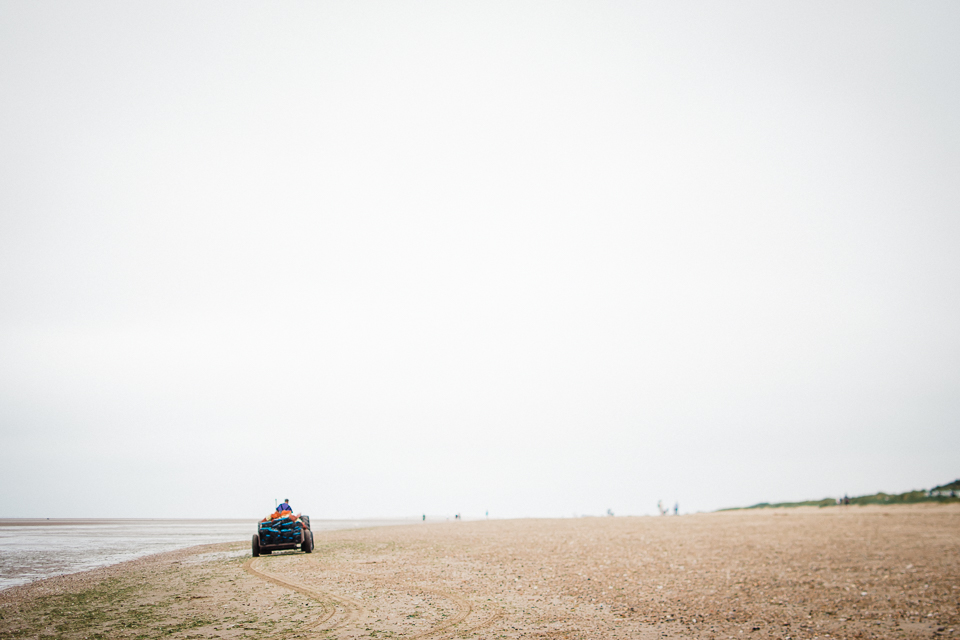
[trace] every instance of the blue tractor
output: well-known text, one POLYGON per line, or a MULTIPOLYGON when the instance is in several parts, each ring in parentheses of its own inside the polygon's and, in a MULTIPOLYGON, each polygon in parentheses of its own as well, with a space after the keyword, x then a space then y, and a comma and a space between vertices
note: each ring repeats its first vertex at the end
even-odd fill
POLYGON ((314 545, 313 533, 310 527, 310 516, 301 516, 296 520, 284 517, 258 523, 258 532, 252 537, 252 556, 257 557, 263 554, 269 554, 274 551, 294 549, 298 548, 305 553, 311 553, 314 545))

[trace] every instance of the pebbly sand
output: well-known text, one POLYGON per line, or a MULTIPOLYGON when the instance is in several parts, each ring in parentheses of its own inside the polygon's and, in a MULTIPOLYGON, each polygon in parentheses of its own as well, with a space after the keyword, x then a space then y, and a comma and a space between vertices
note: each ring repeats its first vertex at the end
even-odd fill
POLYGON ((219 544, 156 555, 102 569, 45 580, 0 592, 0 638, 751 638, 948 638, 960 636, 960 504, 883 507, 842 507, 744 511, 686 516, 456 522, 317 533, 314 554, 284 552, 252 559, 247 544, 219 544))

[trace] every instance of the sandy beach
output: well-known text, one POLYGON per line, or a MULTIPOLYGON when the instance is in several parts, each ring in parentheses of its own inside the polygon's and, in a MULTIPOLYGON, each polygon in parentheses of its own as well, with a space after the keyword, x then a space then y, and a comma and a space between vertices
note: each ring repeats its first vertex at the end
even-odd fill
POLYGON ((960 508, 956 504, 891 507, 846 507, 743 511, 673 517, 633 517, 452 522, 317 533, 314 554, 286 553, 251 559, 248 544, 226 543, 160 554, 88 572, 44 580, 0 592, 0 638, 523 638, 946 638, 960 636, 960 508))

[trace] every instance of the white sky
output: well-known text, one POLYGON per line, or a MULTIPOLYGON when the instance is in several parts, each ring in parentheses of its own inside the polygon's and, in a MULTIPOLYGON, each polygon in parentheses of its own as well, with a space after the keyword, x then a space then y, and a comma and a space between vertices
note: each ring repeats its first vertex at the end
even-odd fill
POLYGON ((263 516, 280 497, 314 518, 446 514, 510 516, 653 513, 658 498, 689 511, 773 501, 929 487, 960 477, 960 5, 954 2, 638 3, 623 2, 57 3, 0 1, 0 516, 263 516))

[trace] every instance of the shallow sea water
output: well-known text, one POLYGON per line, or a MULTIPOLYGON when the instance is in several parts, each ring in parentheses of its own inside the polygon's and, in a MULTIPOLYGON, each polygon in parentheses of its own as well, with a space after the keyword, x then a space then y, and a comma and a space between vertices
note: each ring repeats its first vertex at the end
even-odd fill
MULTIPOLYGON (((121 562, 152 554, 205 544, 238 541, 249 541, 256 529, 256 520, 180 520, 140 519, 66 520, 0 519, 0 590, 48 577, 88 570, 121 562)), ((314 531, 347 529, 409 523, 396 520, 312 520, 311 525, 314 531)))

